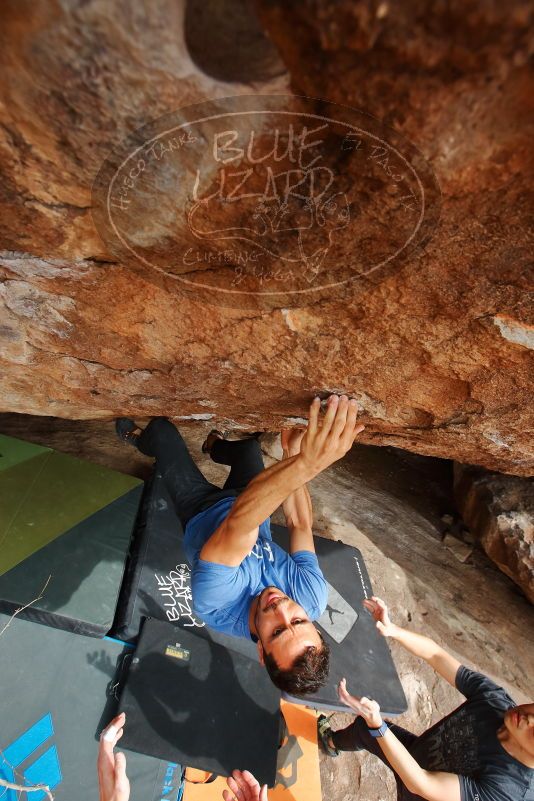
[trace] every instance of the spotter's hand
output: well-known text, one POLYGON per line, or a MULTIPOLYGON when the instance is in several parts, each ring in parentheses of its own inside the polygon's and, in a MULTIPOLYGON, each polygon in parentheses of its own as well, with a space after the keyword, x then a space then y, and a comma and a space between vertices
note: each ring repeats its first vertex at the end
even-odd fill
POLYGON ((373 595, 370 599, 364 599, 363 604, 370 613, 375 621, 377 630, 385 637, 391 636, 394 634, 396 626, 390 620, 387 606, 383 600, 373 595))
POLYGON ((363 717, 369 728, 379 728, 382 724, 382 718, 380 712, 380 708, 377 702, 364 696, 364 697, 353 696, 348 692, 345 678, 343 678, 338 685, 338 696, 341 701, 355 711, 359 716, 363 717))
POLYGON ((234 770, 231 776, 226 779, 231 792, 225 789, 223 792, 224 801, 268 801, 267 790, 267 785, 260 786, 258 782, 252 774, 246 770, 244 771, 234 770))
POLYGON ((100 801, 128 801, 130 794, 130 785, 126 773, 126 759, 123 753, 114 753, 114 748, 118 741, 122 737, 126 714, 122 713, 116 717, 112 721, 101 733, 97 762, 97 766, 100 794, 100 801))

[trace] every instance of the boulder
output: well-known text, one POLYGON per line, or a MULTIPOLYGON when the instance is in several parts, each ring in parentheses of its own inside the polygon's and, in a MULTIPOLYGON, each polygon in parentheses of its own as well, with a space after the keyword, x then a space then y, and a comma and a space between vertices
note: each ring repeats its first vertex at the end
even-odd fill
MULTIPOLYGON (((75 419, 110 419, 117 415, 170 415, 196 426, 201 419, 234 429, 275 431, 304 419, 314 393, 345 392, 358 398, 366 427, 361 441, 450 458, 517 475, 531 474, 534 460, 527 419, 532 390, 533 317, 524 295, 528 278, 528 167, 532 135, 526 112, 532 89, 527 63, 529 28, 525 5, 518 0, 503 5, 457 2, 423 13, 417 0, 399 4, 319 0, 313 4, 256 3, 257 13, 221 13, 220 5, 159 0, 148 7, 93 0, 76 4, 7 2, 3 8, 0 103, 0 267, 2 410, 75 419), (241 275, 236 250, 212 239, 200 244, 186 207, 200 158, 197 149, 189 159, 185 140, 171 139, 166 150, 152 148, 154 164, 170 152, 189 182, 184 189, 172 168, 158 172, 123 217, 138 250, 128 254, 125 240, 104 221, 106 169, 116 156, 165 117, 193 104, 220 104, 230 94, 244 104, 279 96, 277 113, 322 113, 332 100, 342 123, 368 113, 365 143, 343 139, 332 127, 327 162, 339 188, 334 196, 277 209, 291 215, 291 224, 274 235, 273 205, 251 211, 229 201, 204 214, 202 225, 218 224, 220 230, 254 225, 255 242, 261 234, 270 269, 241 275), (430 203, 414 246, 371 275, 367 269, 392 254, 409 227, 392 204, 400 192, 392 155, 395 148, 416 177, 421 175, 430 203), (292 261, 308 269, 297 279, 310 285, 266 298, 276 279, 276 264, 292 261), (254 293, 233 306, 221 288, 232 269, 254 293), (355 163, 374 137, 381 137, 388 154, 355 163), (343 292, 312 284, 325 263, 343 292), (208 296, 200 285, 207 280, 222 291, 208 296)), ((258 128, 261 156, 273 131, 263 122, 258 128)), ((211 162, 205 176, 213 182, 221 171, 211 162)))
POLYGON ((454 489, 456 502, 464 520, 489 557, 519 586, 529 600, 534 604, 534 482, 530 479, 492 473, 479 468, 458 464, 454 466, 454 489))

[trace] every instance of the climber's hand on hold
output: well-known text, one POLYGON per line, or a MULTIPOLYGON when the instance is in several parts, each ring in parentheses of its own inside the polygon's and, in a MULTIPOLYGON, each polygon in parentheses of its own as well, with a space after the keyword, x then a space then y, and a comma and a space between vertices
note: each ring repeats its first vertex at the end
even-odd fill
POLYGON ((356 399, 349 400, 346 395, 338 396, 334 394, 327 399, 326 411, 322 424, 319 419, 320 399, 316 397, 310 406, 309 421, 300 445, 300 454, 307 467, 317 475, 333 463, 343 457, 350 449, 358 434, 364 430, 365 426, 357 422, 358 409, 356 399))

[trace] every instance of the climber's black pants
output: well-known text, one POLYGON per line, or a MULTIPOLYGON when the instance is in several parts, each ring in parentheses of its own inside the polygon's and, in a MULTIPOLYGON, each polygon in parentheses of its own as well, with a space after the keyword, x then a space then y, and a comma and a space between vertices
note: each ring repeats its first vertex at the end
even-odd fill
POLYGON ((229 465, 231 469, 222 489, 207 480, 194 462, 181 435, 175 426, 167 418, 157 417, 150 422, 137 440, 137 446, 142 453, 156 458, 156 470, 163 476, 179 517, 184 527, 189 519, 208 508, 222 498, 230 496, 236 497, 258 473, 264 469, 263 459, 258 441, 254 439, 231 441, 216 439, 211 449, 211 459, 217 463, 229 465))

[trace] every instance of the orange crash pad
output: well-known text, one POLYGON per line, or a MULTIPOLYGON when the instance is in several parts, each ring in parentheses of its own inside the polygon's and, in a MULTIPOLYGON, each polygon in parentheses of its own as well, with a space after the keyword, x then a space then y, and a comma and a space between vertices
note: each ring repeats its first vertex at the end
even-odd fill
MULTIPOLYGON (((317 712, 302 706, 282 701, 281 708, 287 727, 287 731, 278 753, 278 761, 275 787, 269 790, 269 801, 322 801, 321 791, 317 742, 317 712)), ((198 771, 191 771, 187 769, 186 774, 187 779, 184 791, 184 801, 221 801, 223 789, 227 787, 225 778, 219 777, 206 784, 207 775, 198 771)), ((240 769, 247 769, 245 765, 235 766, 240 769)))

